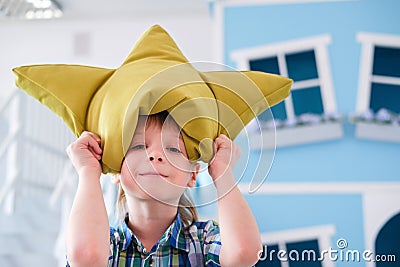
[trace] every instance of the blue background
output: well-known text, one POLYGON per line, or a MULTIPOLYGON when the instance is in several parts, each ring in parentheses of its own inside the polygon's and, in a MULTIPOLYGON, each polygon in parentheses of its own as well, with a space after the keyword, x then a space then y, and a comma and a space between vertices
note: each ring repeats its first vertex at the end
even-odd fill
MULTIPOLYGON (((303 4, 271 4, 248 6, 229 6, 224 9, 224 57, 226 65, 237 67, 228 55, 234 50, 326 34, 332 35, 332 42, 328 47, 338 112, 345 118, 343 123, 344 137, 338 140, 281 148, 277 148, 274 161, 265 184, 275 182, 400 182, 400 173, 398 165, 400 161, 400 144, 395 143, 355 139, 354 134, 354 125, 347 122, 347 116, 355 111, 356 106, 360 63, 361 45, 356 39, 357 33, 362 32, 400 35, 400 0, 361 0, 357 1, 322 2, 303 4)), ((334 223, 337 233, 331 240, 334 245, 339 237, 347 239, 350 249, 364 250, 364 231, 362 195, 353 194, 307 195, 251 195, 246 197, 255 214, 261 232, 280 230, 334 223)), ((242 181, 249 183, 253 169, 265 168, 264 172, 268 172, 270 156, 261 156, 261 165, 256 165, 260 156, 258 151, 251 151, 249 160, 239 162, 239 164, 247 164, 247 169, 242 181)), ((363 262, 342 263, 337 261, 336 266, 366 266, 363 262)), ((247 144, 242 135, 235 140, 243 147, 247 144)), ((238 166, 237 170, 245 167, 238 166)))

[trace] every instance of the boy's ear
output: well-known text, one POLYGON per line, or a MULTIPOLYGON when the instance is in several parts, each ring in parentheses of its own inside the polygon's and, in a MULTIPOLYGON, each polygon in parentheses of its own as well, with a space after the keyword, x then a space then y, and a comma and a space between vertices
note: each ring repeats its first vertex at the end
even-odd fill
POLYGON ((111 177, 111 182, 114 184, 119 184, 120 182, 120 174, 112 174, 111 177))
POLYGON ((190 180, 189 180, 187 185, 189 186, 187 187, 195 187, 198 173, 200 168, 200 164, 198 163, 196 163, 194 168, 195 168, 193 172, 191 172, 190 180))

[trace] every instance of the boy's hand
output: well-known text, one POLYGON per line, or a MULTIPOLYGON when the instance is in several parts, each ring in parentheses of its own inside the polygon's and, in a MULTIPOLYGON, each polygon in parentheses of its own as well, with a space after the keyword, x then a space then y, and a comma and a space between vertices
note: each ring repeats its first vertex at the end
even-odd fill
POLYGON ((220 136, 216 138, 214 143, 215 155, 208 168, 209 173, 215 183, 219 178, 225 175, 229 175, 233 177, 232 171, 237 161, 241 154, 241 148, 237 145, 225 135, 221 134, 220 136))
POLYGON ((69 145, 66 150, 69 157, 76 170, 80 176, 83 172, 85 172, 98 175, 99 178, 102 170, 100 162, 102 153, 102 150, 100 146, 102 140, 95 134, 90 132, 84 131, 78 139, 69 145))

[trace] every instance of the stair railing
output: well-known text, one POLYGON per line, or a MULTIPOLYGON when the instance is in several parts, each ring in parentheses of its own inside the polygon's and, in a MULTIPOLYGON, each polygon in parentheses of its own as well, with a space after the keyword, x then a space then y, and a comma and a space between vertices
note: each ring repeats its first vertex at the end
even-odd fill
POLYGON ((19 175, 18 160, 19 136, 21 125, 21 119, 19 105, 20 107, 20 97, 18 91, 14 91, 3 104, 0 108, 0 116, 4 116, 6 111, 9 111, 8 130, 7 136, 0 144, 0 159, 4 154, 6 157, 6 167, 5 182, 0 191, 0 208, 3 204, 3 210, 5 214, 10 215, 14 212, 15 204, 15 184, 19 175))

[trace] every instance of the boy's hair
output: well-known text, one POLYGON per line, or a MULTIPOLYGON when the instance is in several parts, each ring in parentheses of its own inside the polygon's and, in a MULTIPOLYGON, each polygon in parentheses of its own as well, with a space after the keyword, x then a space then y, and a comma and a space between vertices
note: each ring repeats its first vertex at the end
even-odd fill
MULTIPOLYGON (((185 227, 189 227, 193 222, 198 221, 198 213, 193 200, 191 196, 190 192, 187 188, 182 195, 179 201, 178 208, 178 212, 185 227)), ((165 122, 170 123, 174 123, 179 129, 178 125, 168 113, 167 110, 159 113, 147 116, 146 126, 153 124, 164 125, 165 122)), ((124 220, 127 213, 126 202, 126 198, 125 193, 120 184, 119 187, 116 210, 117 216, 118 221, 120 222, 124 220)))

